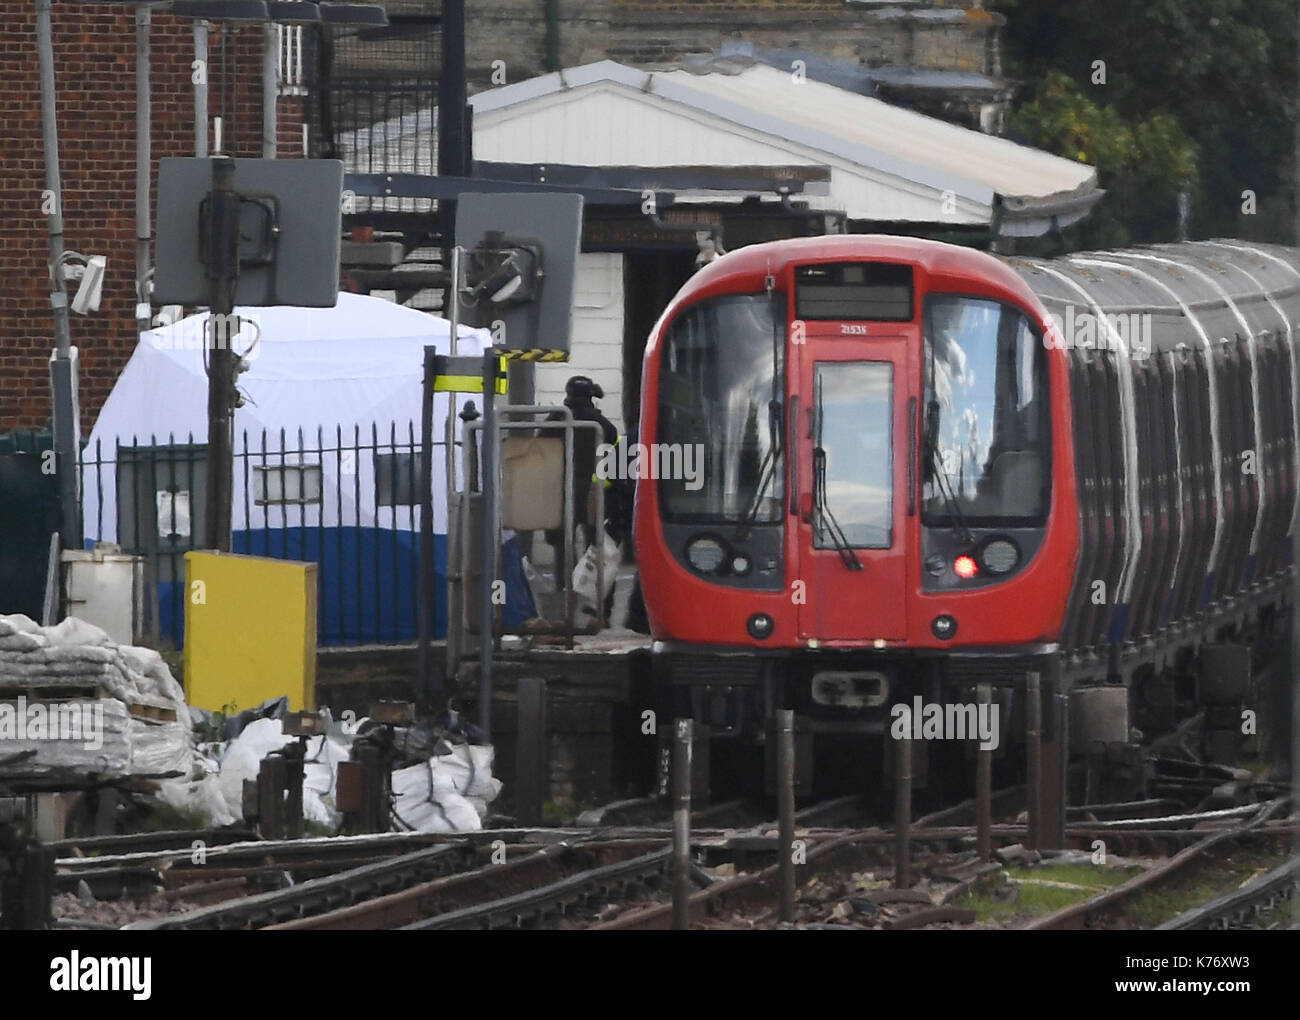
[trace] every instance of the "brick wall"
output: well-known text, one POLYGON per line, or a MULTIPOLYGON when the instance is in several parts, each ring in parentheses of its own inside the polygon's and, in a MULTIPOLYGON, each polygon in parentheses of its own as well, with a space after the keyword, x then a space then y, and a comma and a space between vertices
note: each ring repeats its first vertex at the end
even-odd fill
MULTIPOLYGON (((675 62, 688 53, 710 52, 728 40, 746 40, 761 48, 798 49, 872 66, 911 65, 925 68, 964 69, 998 75, 997 47, 991 44, 1005 19, 982 9, 981 0, 953 0, 931 3, 847 3, 843 0, 560 0, 560 56, 563 67, 607 59, 648 67, 675 62)), ((510 83, 546 72, 546 32, 544 0, 467 0, 469 68, 476 87, 488 87, 492 61, 505 60, 510 83)))
MULTIPOLYGON (((83 253, 109 256, 101 310, 88 316, 70 315, 72 342, 80 348, 83 430, 87 432, 134 346, 135 16, 87 3, 54 3, 53 26, 66 247, 83 253)), ((0 0, 5 29, 0 41, 0 219, 0 429, 46 426, 50 413, 47 359, 54 344, 48 296, 48 231, 41 207, 44 174, 34 4, 29 0, 0 0)), ((157 158, 193 155, 192 24, 155 10, 151 35, 152 118, 155 202, 157 158)), ((260 83, 262 48, 260 27, 232 30, 226 60, 231 72, 226 97, 226 148, 238 155, 260 155, 261 131, 260 83)), ((280 135, 287 156, 301 154, 300 99, 282 99, 280 135)), ((214 25, 210 46, 210 112, 221 111, 220 31, 214 25)))

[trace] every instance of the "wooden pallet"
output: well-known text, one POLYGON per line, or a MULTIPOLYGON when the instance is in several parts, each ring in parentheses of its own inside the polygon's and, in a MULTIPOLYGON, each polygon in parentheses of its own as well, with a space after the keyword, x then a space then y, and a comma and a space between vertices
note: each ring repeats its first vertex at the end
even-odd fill
POLYGON ((80 699, 112 698, 112 693, 101 680, 81 680, 71 677, 42 678, 10 679, 0 680, 0 701, 15 701, 21 696, 30 701, 56 701, 80 699))
POLYGON ((127 707, 136 719, 152 719, 161 722, 175 722, 175 709, 161 704, 135 703, 127 707))

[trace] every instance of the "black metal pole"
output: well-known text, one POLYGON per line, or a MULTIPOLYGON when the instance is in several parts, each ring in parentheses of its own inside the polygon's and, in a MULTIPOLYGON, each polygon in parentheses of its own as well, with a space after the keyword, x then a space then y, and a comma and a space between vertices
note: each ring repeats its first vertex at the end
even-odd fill
POLYGON ((896 757, 895 792, 895 888, 902 889, 911 888, 910 842, 913 750, 911 736, 905 736, 895 742, 896 757))
MULTIPOLYGON (((978 859, 982 861, 990 860, 992 855, 991 830, 991 804, 992 748, 986 748, 980 743, 976 751, 977 758, 976 777, 976 839, 978 859)), ((988 713, 992 711, 992 690, 990 684, 978 684, 977 702, 981 713, 988 713)))
MULTIPOLYGON (((444 0, 442 7, 441 36, 442 60, 438 100, 438 174, 442 176, 467 176, 469 171, 466 123, 467 90, 465 40, 465 0, 444 0)), ((442 266, 450 266, 450 250, 453 245, 456 203, 452 201, 439 201, 439 225, 442 241, 442 266)))
POLYGON ((484 354, 483 371, 483 409, 481 439, 482 520, 481 527, 481 558, 479 605, 480 659, 479 682, 479 724, 486 738, 490 738, 494 631, 494 611, 493 590, 496 579, 496 562, 500 539, 497 523, 497 461, 498 439, 495 410, 495 387, 500 356, 490 349, 484 354))
POLYGON ((208 442, 205 545, 209 550, 230 551, 233 470, 231 426, 234 395, 232 338, 236 330, 232 318, 235 284, 239 272, 238 258, 240 201, 235 189, 235 163, 230 156, 216 156, 211 159, 212 181, 208 214, 208 272, 211 282, 210 314, 206 341, 208 358, 208 442))
POLYGON ((796 896, 796 883, 793 850, 795 822, 795 769, 794 710, 783 709, 776 712, 778 744, 778 811, 780 846, 779 870, 780 874, 780 921, 793 922, 796 896))
POLYGON ((1027 786, 1028 818, 1028 846, 1037 850, 1042 844, 1042 742, 1040 673, 1030 670, 1025 679, 1027 786))
POLYGON ((689 719, 676 719, 674 723, 674 735, 671 758, 673 809, 673 929, 684 930, 689 927, 690 865, 690 833, 693 721, 689 719))

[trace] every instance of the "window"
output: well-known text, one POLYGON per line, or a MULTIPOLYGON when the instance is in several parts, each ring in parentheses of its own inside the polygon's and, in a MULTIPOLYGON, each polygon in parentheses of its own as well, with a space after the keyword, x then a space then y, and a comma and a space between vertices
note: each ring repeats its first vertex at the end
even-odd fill
POLYGON ((926 413, 924 463, 923 520, 928 525, 972 524, 994 526, 1040 523, 1045 520, 1050 494, 1050 434, 1046 357, 1042 339, 1019 309, 990 300, 952 296, 932 296, 925 305, 926 413))
POLYGON ((422 457, 420 451, 392 453, 375 453, 375 473, 378 496, 378 505, 387 507, 420 505, 419 484, 421 475, 422 457))
POLYGON ((190 491, 173 488, 156 490, 156 518, 159 537, 165 539, 189 539, 191 535, 190 491))
POLYGON ((892 448, 893 365, 886 362, 818 362, 815 368, 814 539, 816 548, 836 548, 836 531, 850 548, 888 548, 892 543, 892 448))
POLYGON ((282 465, 254 467, 254 501, 257 506, 305 504, 317 504, 321 503, 322 483, 320 466, 316 464, 287 464, 282 465))
POLYGON ((684 523, 780 523, 783 519, 784 470, 781 449, 785 303, 782 294, 730 296, 707 300, 681 313, 667 332, 661 364, 657 443, 672 453, 669 462, 683 465, 676 477, 659 477, 660 509, 666 521, 684 523))

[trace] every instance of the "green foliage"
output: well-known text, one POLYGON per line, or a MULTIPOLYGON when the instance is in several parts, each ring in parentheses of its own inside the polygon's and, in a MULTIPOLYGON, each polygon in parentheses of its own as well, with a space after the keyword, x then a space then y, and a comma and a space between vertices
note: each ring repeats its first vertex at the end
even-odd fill
POLYGON ((1051 71, 1036 97, 1013 113, 1009 124, 1012 132, 1025 136, 1036 146, 1097 167, 1100 186, 1107 190, 1107 198, 1075 232, 1080 246, 1096 248, 1122 245, 1137 239, 1153 239, 1172 223, 1176 224, 1179 192, 1192 189, 1197 181, 1197 148, 1171 116, 1159 113, 1131 122, 1113 107, 1099 104, 1061 71, 1051 71))
POLYGON ((1190 234, 1194 237, 1227 236, 1292 241, 1292 145, 1296 100, 1296 5, 1293 0, 1083 0, 1070 4, 1031 0, 993 0, 990 6, 1008 16, 1004 34, 1005 72, 1022 83, 1009 128, 1030 143, 1095 165, 1108 195, 1090 219, 1067 232, 1068 247, 1171 240, 1177 233, 1177 194, 1186 185, 1191 198, 1190 234), (1243 191, 1255 193, 1256 214, 1242 212, 1243 191), (1096 69, 1104 61, 1104 84, 1096 69))

